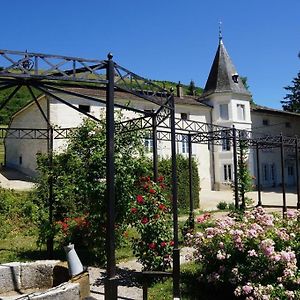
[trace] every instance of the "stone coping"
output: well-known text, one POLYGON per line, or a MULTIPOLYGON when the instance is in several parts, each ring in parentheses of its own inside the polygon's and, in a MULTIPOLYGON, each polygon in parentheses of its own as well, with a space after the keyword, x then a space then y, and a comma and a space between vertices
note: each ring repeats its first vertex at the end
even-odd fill
POLYGON ((56 260, 39 260, 41 261, 27 262, 23 263, 19 262, 13 262, 0 265, 0 299, 10 299, 8 300, 17 299, 55 300, 56 299, 67 300, 72 299, 77 300, 86 299, 89 295, 89 280, 88 273, 85 272, 75 277, 70 279, 68 272, 67 263, 56 260))

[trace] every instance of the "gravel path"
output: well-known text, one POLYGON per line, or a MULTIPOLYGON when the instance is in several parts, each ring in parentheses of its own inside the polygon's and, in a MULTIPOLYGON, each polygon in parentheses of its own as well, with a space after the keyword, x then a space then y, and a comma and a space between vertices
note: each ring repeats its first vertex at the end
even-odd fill
MULTIPOLYGON (((118 299, 129 300, 138 300, 142 299, 143 295, 142 288, 139 282, 138 277, 142 268, 141 264, 135 260, 131 260, 126 262, 120 263, 117 265, 118 291, 118 299)), ((105 270, 103 269, 93 267, 89 267, 90 285, 91 295, 91 299, 104 299, 104 286, 105 270)), ((182 264, 187 262, 186 255, 192 253, 193 249, 188 247, 183 247, 180 252, 180 263, 182 264)))

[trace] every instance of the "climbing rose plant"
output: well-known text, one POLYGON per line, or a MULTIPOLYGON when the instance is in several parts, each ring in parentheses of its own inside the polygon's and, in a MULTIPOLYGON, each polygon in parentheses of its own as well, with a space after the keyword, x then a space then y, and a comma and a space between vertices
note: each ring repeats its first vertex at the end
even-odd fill
POLYGON ((289 211, 284 219, 276 214, 268 214, 260 207, 237 217, 227 217, 216 221, 214 226, 208 227, 203 232, 199 232, 194 235, 190 235, 189 244, 195 248, 194 259, 203 267, 200 280, 205 283, 216 285, 230 284, 234 290, 234 295, 240 299, 252 300, 257 299, 267 300, 294 299, 300 299, 300 272, 299 268, 300 256, 300 240, 299 211, 289 211))
POLYGON ((151 181, 149 177, 141 177, 139 183, 140 187, 139 192, 133 200, 132 199, 129 215, 129 220, 132 226, 137 230, 139 237, 132 240, 133 251, 143 266, 143 270, 156 270, 163 271, 170 267, 172 250, 174 242, 171 238, 172 233, 171 229, 170 206, 170 202, 167 196, 168 195, 165 184, 163 182, 164 178, 159 176, 158 183, 151 181))

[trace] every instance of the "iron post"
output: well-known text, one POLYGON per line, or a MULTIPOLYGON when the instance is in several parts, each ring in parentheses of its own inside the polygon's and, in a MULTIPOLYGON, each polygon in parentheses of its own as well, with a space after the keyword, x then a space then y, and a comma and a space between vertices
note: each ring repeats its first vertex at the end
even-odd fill
MULTIPOLYGON (((48 236, 47 243, 47 255, 49 259, 53 258, 54 247, 53 216, 53 205, 54 201, 53 184, 53 176, 52 172, 53 166, 53 127, 48 122, 48 137, 47 142, 48 154, 48 158, 50 173, 48 180, 49 193, 48 198, 48 204, 49 214, 48 219, 49 225, 51 229, 51 234, 49 238, 48 236)), ((48 113, 50 111, 49 107, 48 109, 48 113)), ((48 102, 48 108, 49 106, 49 100, 48 102)), ((50 119, 48 118, 48 119, 50 123, 50 119)))
POLYGON ((282 186, 282 190, 283 208, 283 217, 285 217, 287 209, 286 204, 286 198, 285 181, 285 169, 284 152, 284 143, 282 133, 280 136, 280 147, 281 165, 281 172, 282 186))
POLYGON ((194 211, 193 202, 193 197, 192 188, 193 184, 192 167, 192 147, 191 134, 189 134, 188 137, 188 146, 189 170, 189 198, 190 212, 189 210, 190 219, 193 218, 193 209, 194 211))
POLYGON ((177 175, 176 152, 176 142, 175 119, 175 111, 174 96, 172 93, 170 101, 171 115, 170 119, 171 135, 171 146, 172 168, 172 189, 173 223, 173 234, 174 238, 173 259, 173 298, 180 298, 180 254, 178 246, 178 215, 177 196, 178 198, 177 191, 177 175))
POLYGON ((234 125, 233 126, 232 130, 233 140, 233 154, 234 172, 234 190, 235 204, 235 208, 238 209, 239 207, 239 203, 238 184, 238 171, 237 152, 237 144, 236 133, 236 129, 234 125))
POLYGON ((115 132, 114 115, 114 69, 113 54, 108 53, 106 80, 108 81, 106 89, 106 201, 107 213, 106 236, 107 273, 107 277, 105 281, 105 300, 117 300, 116 270, 115 249, 115 177, 114 154, 114 136, 115 132))
POLYGON ((158 158, 157 141, 157 128, 156 115, 153 115, 152 118, 152 131, 153 149, 153 174, 154 182, 157 182, 158 176, 158 158))
POLYGON ((295 151, 296 167, 296 178, 297 194, 297 209, 300 209, 300 190, 299 173, 299 161, 298 144, 298 136, 295 136, 295 151))
POLYGON ((257 141, 256 143, 256 160, 257 176, 257 183, 258 199, 258 204, 256 205, 261 206, 262 206, 261 194, 261 190, 260 173, 260 168, 259 151, 259 145, 257 141))

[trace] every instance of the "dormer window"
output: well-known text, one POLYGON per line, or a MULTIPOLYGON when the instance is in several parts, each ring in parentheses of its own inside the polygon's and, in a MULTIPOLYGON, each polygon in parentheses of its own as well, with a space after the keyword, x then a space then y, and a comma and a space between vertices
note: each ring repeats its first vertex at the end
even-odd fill
POLYGON ((184 120, 188 120, 188 114, 186 113, 181 113, 181 119, 184 120))
POLYGON ((239 77, 240 76, 236 73, 232 75, 232 79, 234 83, 238 83, 239 77))

